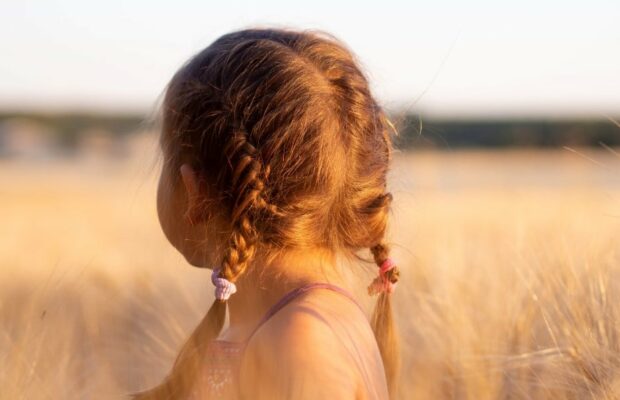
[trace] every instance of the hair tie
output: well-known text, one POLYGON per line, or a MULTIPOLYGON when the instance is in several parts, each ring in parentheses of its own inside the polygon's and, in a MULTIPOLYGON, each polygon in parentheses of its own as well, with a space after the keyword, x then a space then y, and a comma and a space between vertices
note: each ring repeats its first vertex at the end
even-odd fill
POLYGON ((236 285, 232 282, 226 279, 219 276, 220 268, 214 268, 211 277, 212 282, 215 287, 215 299, 225 301, 229 299, 229 297, 237 291, 236 285))
POLYGON ((392 258, 388 257, 387 259, 383 261, 379 268, 379 276, 375 278, 372 282, 368 287, 368 291, 369 295, 373 295, 382 292, 393 293, 397 283, 392 283, 387 276, 387 272, 392 269, 396 267, 396 263, 392 258))

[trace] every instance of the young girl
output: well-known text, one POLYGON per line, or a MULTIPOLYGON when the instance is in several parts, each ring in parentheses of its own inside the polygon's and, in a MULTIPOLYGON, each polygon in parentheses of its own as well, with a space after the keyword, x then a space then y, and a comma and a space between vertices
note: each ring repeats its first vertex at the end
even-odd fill
POLYGON ((390 122, 370 92, 367 80, 345 45, 324 32, 277 29, 249 29, 226 34, 190 59, 170 80, 163 102, 163 125, 160 140, 164 161, 158 192, 158 210, 161 226, 170 243, 194 266, 214 269, 211 276, 216 300, 181 350, 171 372, 159 386, 134 396, 139 399, 354 399, 387 399, 393 391, 399 362, 389 300, 399 275, 384 239, 392 195, 385 190, 391 152, 390 122), (379 271, 368 292, 378 296, 378 302, 370 323, 352 295, 336 266, 340 257, 364 260, 358 253, 365 248, 370 249, 379 271), (221 333, 228 308, 229 327, 221 333))

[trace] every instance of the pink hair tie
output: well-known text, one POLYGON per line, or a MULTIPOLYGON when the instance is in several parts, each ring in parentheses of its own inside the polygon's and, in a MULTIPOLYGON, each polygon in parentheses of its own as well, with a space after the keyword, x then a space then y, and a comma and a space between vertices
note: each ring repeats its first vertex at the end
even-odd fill
POLYGON ((392 258, 388 257, 379 267, 379 276, 375 278, 368 288, 369 295, 373 295, 382 292, 393 293, 397 283, 392 283, 387 276, 387 272, 397 266, 392 258))
POLYGON ((215 287, 215 298, 219 300, 225 301, 229 299, 229 297, 237 291, 236 285, 232 282, 226 279, 219 276, 220 268, 214 268, 211 277, 212 282, 215 287))

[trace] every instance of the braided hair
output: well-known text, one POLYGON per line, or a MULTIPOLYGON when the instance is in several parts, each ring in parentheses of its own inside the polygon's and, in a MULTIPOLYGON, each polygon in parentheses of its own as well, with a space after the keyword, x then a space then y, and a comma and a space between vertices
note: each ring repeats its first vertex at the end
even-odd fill
MULTIPOLYGON (((240 30, 223 35, 184 64, 168 84, 162 106, 163 122, 160 144, 171 169, 188 161, 215 186, 228 223, 218 276, 233 283, 251 266, 258 248, 273 252, 289 249, 318 247, 356 257, 360 249, 369 249, 378 267, 389 258, 389 247, 385 238, 392 195, 386 191, 386 178, 392 154, 391 123, 370 92, 368 81, 351 51, 336 38, 324 32, 264 28, 240 30)), ((189 393, 198 373, 200 361, 209 343, 219 335, 225 321, 226 301, 217 299, 182 348, 170 373, 159 386, 136 396, 140 399, 158 399, 181 398, 189 393)), ((399 361, 389 293, 384 291, 379 296, 371 322, 384 363, 389 388, 393 396, 399 361)), ((393 267, 387 275, 390 282, 398 282, 399 270, 393 267)))

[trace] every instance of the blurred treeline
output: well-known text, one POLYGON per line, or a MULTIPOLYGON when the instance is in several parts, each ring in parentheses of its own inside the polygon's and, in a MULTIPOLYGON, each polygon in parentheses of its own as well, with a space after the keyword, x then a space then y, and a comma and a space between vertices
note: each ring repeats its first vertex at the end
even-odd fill
MULTIPOLYGON (((450 119, 424 118, 414 114, 390 113, 390 117, 398 131, 397 144, 402 150, 433 148, 443 150, 466 147, 491 148, 514 147, 608 146, 620 146, 620 126, 612 118, 584 119, 526 119, 522 118, 486 119, 450 119)), ((139 114, 50 113, 14 112, 0 112, 0 157, 9 157, 24 154, 54 154, 71 155, 87 150, 101 151, 119 155, 126 153, 125 147, 132 137, 152 133, 158 129, 155 118, 139 114)))
POLYGON ((401 148, 410 149, 431 147, 441 149, 468 147, 497 148, 508 147, 556 147, 569 146, 583 147, 607 145, 611 147, 620 146, 620 126, 617 119, 611 118, 585 119, 504 118, 484 119, 429 119, 421 118, 416 115, 406 114, 394 116, 399 134, 398 143, 401 148))
POLYGON ((146 136, 150 136, 157 129, 155 119, 140 114, 69 113, 0 112, 0 158, 47 158, 61 156, 91 155, 118 156, 122 157, 129 155, 135 150, 139 150, 141 140, 146 136))

